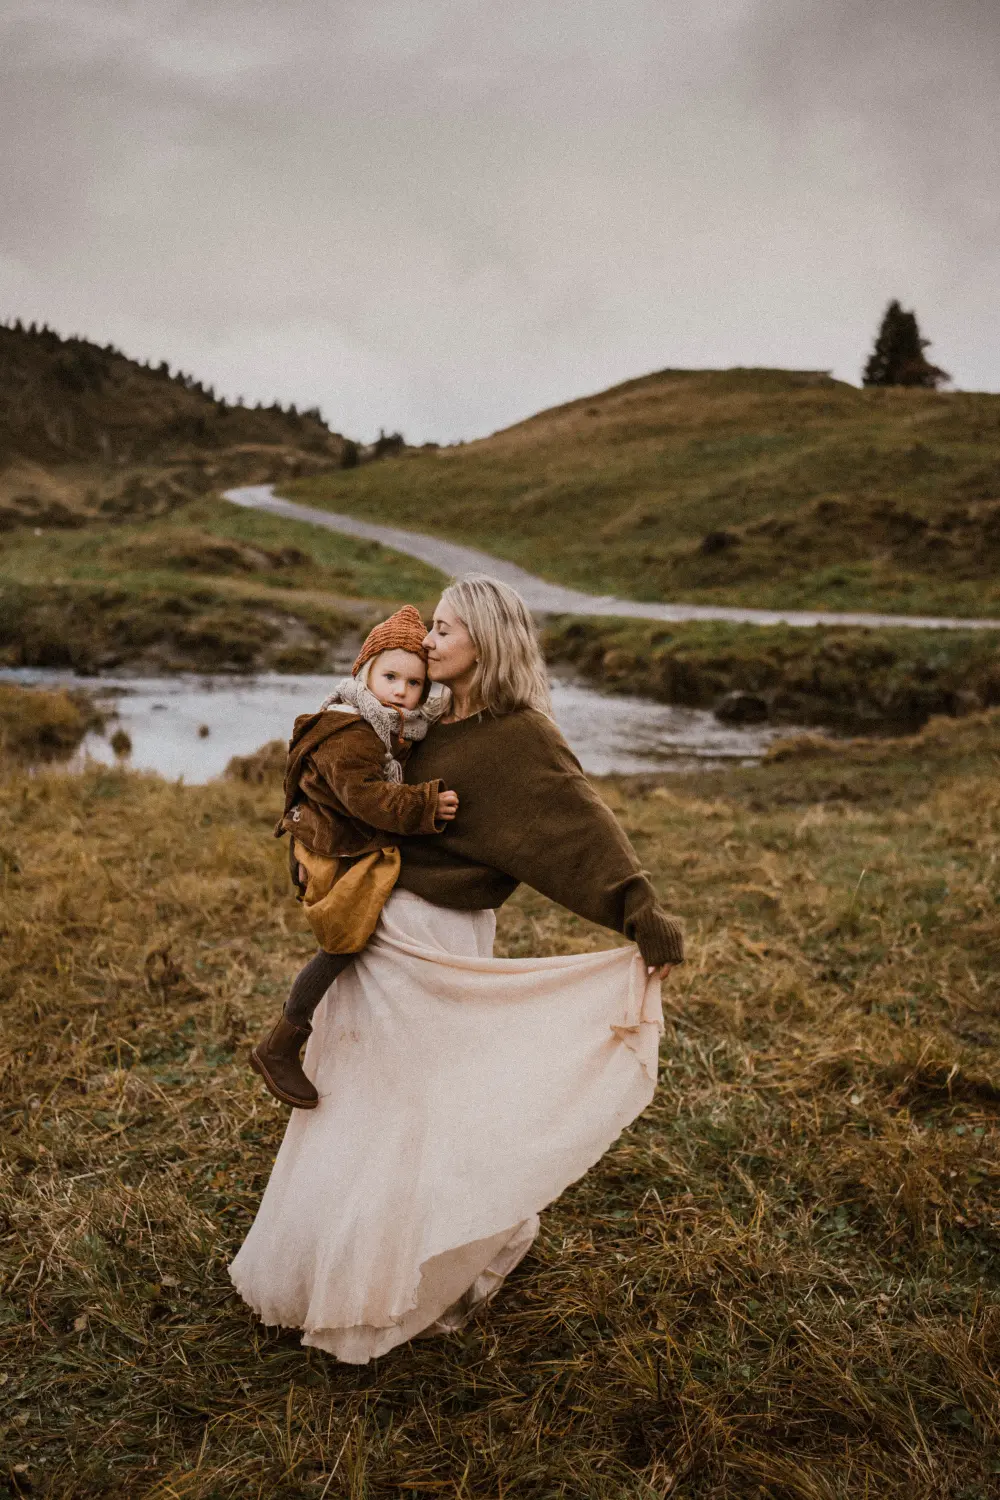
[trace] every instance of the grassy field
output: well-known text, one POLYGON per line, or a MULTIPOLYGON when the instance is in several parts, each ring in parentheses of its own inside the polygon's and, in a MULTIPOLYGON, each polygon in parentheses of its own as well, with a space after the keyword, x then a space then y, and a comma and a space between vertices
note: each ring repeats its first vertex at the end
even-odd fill
POLYGON ((1000 614, 1000 396, 901 389, 860 390, 810 371, 663 371, 544 413, 481 441, 296 481, 282 491, 314 504, 472 542, 554 580, 629 597, 780 607, 865 608, 901 613, 1000 614))
MULTIPOLYGON (((989 1500, 1000 1488, 997 1067, 1000 1045, 996 845, 1000 822, 1000 715, 933 723, 915 740, 831 748, 805 739, 754 770, 601 783, 689 935, 689 962, 668 985, 661 1083, 655 1103, 591 1173, 550 1209, 534 1252, 465 1336, 407 1346, 361 1371, 300 1348, 293 1333, 261 1329, 230 1289, 224 1268, 249 1228, 285 1119, 246 1067, 243 1056, 311 946, 271 833, 278 788, 240 779, 192 788, 101 767, 78 777, 6 766, 0 804, 0 993, 2 1005, 0 1136, 0 1493, 66 1500, 393 1497, 517 1500, 740 1500, 989 1500)), ((523 892, 502 911, 498 951, 512 955, 593 948, 609 937, 523 892)))
POLYGON ((344 536, 305 524, 243 509, 219 499, 207 498, 189 502, 161 519, 54 532, 22 528, 2 538, 2 564, 7 575, 28 583, 113 582, 138 590, 172 585, 180 578, 236 578, 279 589, 307 589, 355 599, 435 600, 443 575, 421 563, 368 542, 344 536))
POLYGON ((252 512, 209 497, 183 502, 166 515, 58 530, 22 527, 0 536, 0 665, 69 666, 81 672, 130 668, 142 670, 324 670, 338 644, 402 602, 430 605, 440 588, 441 574, 373 544, 252 512))
POLYGON ((437 573, 382 549, 240 512, 215 497, 228 486, 276 480, 334 467, 344 460, 346 440, 328 429, 317 411, 231 405, 190 375, 137 363, 114 348, 18 325, 0 325, 0 666, 61 667, 81 671, 324 670, 336 649, 384 612, 381 601, 430 601, 440 585, 437 573))

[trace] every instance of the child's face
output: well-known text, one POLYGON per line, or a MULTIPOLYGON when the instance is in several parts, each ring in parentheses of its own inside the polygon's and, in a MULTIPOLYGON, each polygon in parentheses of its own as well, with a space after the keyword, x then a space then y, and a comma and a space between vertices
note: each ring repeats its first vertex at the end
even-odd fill
POLYGON ((383 705, 403 709, 414 709, 419 706, 426 677, 426 667, 421 657, 401 649, 382 652, 372 663, 368 676, 368 688, 383 705))

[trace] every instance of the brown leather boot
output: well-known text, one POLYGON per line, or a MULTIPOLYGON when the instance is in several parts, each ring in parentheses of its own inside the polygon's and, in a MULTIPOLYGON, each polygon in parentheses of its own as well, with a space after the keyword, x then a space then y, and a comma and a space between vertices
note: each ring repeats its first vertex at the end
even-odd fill
POLYGON ((300 1027, 290 1022, 282 1015, 266 1038, 252 1050, 249 1061, 251 1066, 263 1080, 270 1094, 294 1108, 313 1109, 317 1107, 319 1097, 317 1091, 303 1071, 299 1054, 311 1031, 311 1027, 300 1027))

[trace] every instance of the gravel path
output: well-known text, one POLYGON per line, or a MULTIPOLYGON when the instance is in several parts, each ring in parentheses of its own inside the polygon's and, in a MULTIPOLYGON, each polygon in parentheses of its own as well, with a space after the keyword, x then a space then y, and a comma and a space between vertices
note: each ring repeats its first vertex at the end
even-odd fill
POLYGON ((938 617, 794 610, 783 611, 708 605, 651 603, 595 595, 549 583, 513 564, 472 548, 408 530, 372 523, 276 497, 272 484, 229 489, 223 497, 235 504, 319 526, 343 534, 375 542, 418 559, 450 576, 482 571, 513 586, 533 612, 638 618, 675 622, 713 620, 760 625, 784 624, 803 627, 824 624, 872 628, 895 627, 934 629, 1000 629, 999 619, 938 617))

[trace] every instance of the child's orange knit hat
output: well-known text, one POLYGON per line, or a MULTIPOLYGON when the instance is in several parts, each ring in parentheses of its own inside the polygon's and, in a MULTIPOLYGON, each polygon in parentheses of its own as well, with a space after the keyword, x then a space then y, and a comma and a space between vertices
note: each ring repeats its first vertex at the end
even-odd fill
POLYGON ((386 620, 375 626, 368 635, 352 668, 352 675, 356 676, 364 664, 383 652, 398 649, 417 655, 426 663, 427 652, 423 644, 427 629, 417 609, 411 605, 406 605, 386 620))

